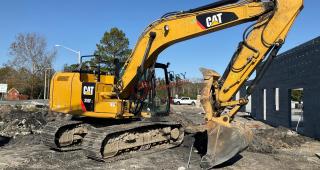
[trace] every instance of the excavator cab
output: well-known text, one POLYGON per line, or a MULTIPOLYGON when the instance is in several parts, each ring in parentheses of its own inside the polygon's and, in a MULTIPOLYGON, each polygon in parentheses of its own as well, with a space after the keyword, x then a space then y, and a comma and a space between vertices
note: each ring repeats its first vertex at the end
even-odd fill
POLYGON ((153 117, 160 116, 167 116, 170 111, 170 97, 171 97, 169 84, 170 86, 170 81, 168 77, 168 73, 167 68, 169 67, 169 63, 165 64, 160 63, 156 63, 155 66, 154 77, 152 80, 151 85, 152 87, 150 91, 148 109, 150 109, 153 115, 152 114, 153 117))
POLYGON ((169 63, 165 64, 159 63, 155 63, 155 65, 147 70, 141 75, 137 84, 132 90, 131 100, 135 103, 132 105, 136 106, 130 111, 136 114, 141 114, 142 117, 156 117, 167 116, 170 111, 170 80, 168 74, 167 68, 169 67, 169 63))

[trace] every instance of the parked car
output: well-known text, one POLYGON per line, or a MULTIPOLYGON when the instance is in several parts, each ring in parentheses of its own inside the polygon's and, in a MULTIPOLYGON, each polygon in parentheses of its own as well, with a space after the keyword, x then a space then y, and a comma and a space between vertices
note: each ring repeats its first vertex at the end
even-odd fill
POLYGON ((174 99, 173 98, 173 103, 179 105, 195 105, 196 104, 196 100, 189 99, 191 98, 189 97, 182 97, 179 99, 180 98, 174 99))

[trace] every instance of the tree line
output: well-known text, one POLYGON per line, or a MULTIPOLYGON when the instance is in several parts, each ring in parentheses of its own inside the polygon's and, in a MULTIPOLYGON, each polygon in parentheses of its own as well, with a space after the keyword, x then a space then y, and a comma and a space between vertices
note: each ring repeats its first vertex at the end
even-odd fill
POLYGON ((30 99, 39 98, 43 96, 44 73, 47 68, 52 68, 52 63, 56 55, 56 50, 48 50, 47 46, 47 42, 45 37, 36 33, 19 33, 11 44, 9 50, 10 60, 6 63, 0 69, 0 82, 4 84, 8 84, 8 89, 15 87, 21 94, 27 95, 30 99))

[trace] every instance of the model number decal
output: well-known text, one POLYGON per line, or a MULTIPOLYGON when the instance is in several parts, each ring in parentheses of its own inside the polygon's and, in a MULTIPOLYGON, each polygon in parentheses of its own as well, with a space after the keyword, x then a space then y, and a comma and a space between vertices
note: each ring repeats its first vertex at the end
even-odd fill
POLYGON ((90 99, 84 99, 84 103, 91 103, 92 100, 90 99))

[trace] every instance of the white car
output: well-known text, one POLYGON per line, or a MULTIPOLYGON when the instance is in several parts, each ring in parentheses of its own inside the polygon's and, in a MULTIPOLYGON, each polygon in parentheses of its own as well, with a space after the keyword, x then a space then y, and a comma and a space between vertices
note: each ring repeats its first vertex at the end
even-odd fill
POLYGON ((189 99, 191 98, 189 97, 182 97, 179 99, 173 99, 174 104, 180 105, 184 105, 182 104, 187 105, 195 105, 196 104, 196 100, 189 99))

